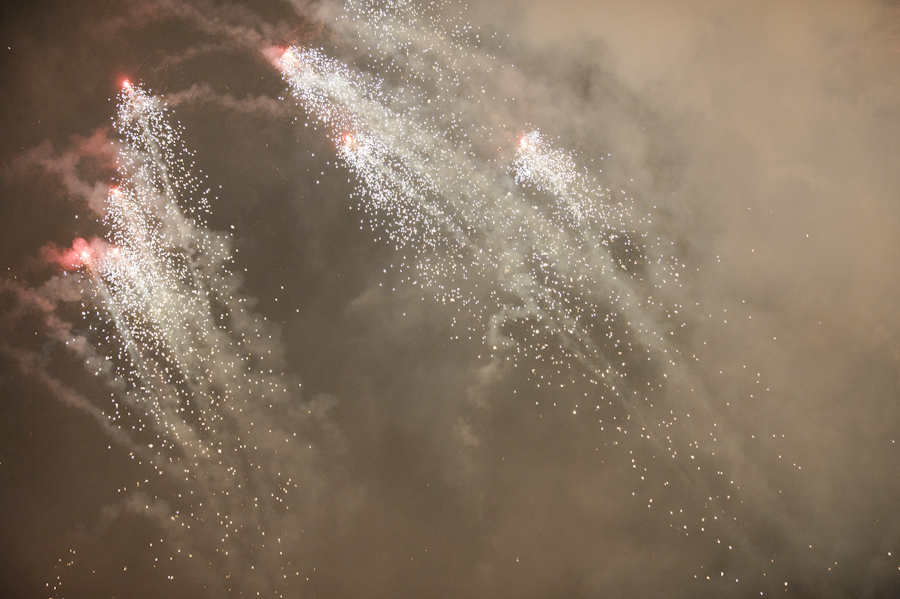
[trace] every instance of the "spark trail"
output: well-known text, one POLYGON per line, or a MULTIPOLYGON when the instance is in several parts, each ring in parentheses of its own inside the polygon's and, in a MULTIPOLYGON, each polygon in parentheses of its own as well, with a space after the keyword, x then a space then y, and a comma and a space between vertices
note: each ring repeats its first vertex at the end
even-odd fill
POLYGON ((697 358, 679 342, 678 331, 686 325, 683 307, 676 298, 684 265, 668 252, 650 217, 639 215, 625 193, 606 189, 590 171, 536 130, 518 125, 502 84, 516 78, 483 49, 485 42, 477 28, 446 17, 447 4, 433 3, 420 10, 401 0, 374 2, 350 0, 336 22, 339 50, 354 57, 353 66, 328 56, 320 49, 293 46, 275 60, 297 103, 326 129, 342 161, 357 178, 355 194, 374 231, 404 253, 403 277, 444 303, 452 302, 480 324, 479 333, 492 356, 537 373, 537 367, 562 381, 594 385, 586 401, 610 414, 610 405, 627 415, 605 435, 628 434, 650 441, 644 444, 626 443, 636 485, 648 509, 665 489, 647 489, 644 474, 653 463, 671 473, 696 499, 687 507, 672 509, 672 526, 687 536, 689 530, 720 546, 724 536, 748 551, 741 558, 761 581, 764 557, 754 554, 745 534, 734 481, 726 479, 723 452, 746 472, 753 470, 736 444, 720 444, 725 431, 687 360, 697 358), (652 460, 665 456, 666 466, 652 460))
MULTIPOLYGON (((190 173, 192 155, 182 146, 179 130, 169 123, 163 102, 127 81, 121 93, 115 126, 122 143, 119 159, 119 184, 109 192, 105 223, 109 229, 108 244, 80 252, 84 275, 67 274, 92 292, 96 316, 84 337, 58 326, 59 337, 109 386, 110 405, 91 405, 89 411, 105 418, 127 443, 133 457, 162 475, 138 483, 122 504, 128 510, 149 515, 163 530, 164 558, 181 560, 210 588, 221 594, 253 591, 276 597, 301 584, 299 558, 306 550, 303 530, 311 530, 304 514, 317 503, 310 488, 321 486, 314 467, 317 451, 311 443, 313 404, 300 402, 298 384, 283 376, 280 351, 271 326, 245 309, 237 281, 229 269, 233 259, 229 236, 210 231, 204 221, 209 202, 203 179, 190 173)), ((66 593, 62 581, 53 590, 66 593)))

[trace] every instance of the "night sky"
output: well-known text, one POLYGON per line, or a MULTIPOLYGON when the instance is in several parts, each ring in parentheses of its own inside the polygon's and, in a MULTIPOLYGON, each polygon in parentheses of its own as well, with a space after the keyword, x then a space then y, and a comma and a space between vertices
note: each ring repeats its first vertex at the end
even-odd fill
MULTIPOLYGON (((482 1, 427 8, 411 30, 433 37, 462 84, 457 95, 421 82, 423 109, 403 117, 397 157, 431 124, 460 119, 459 131, 491 131, 453 155, 483 197, 440 186, 428 198, 463 198, 485 220, 459 257, 468 275, 425 281, 417 264, 440 264, 452 243, 427 245, 421 227, 400 248, 390 242, 401 208, 372 209, 372 192, 342 157, 366 140, 362 133, 342 146, 311 107, 295 100, 272 58, 290 46, 317 49, 388 94, 414 89, 407 54, 370 52, 348 32, 341 1, 86 1, 6 3, 0 10, 0 183, 0 597, 252 597, 383 598, 900 597, 900 122, 900 5, 895 1, 482 1), (126 385, 84 357, 117 354, 115 325, 98 304, 86 266, 63 268, 59 259, 79 239, 110 238, 110 186, 128 186, 116 169, 128 147, 113 126, 125 79, 165 101, 209 203, 203 231, 229 239, 233 261, 214 290, 243 313, 219 332, 237 348, 237 328, 257 333, 241 389, 207 412, 189 401, 187 424, 213 417, 203 442, 229 456, 184 478, 173 468, 194 449, 160 445, 133 414, 103 422, 116 403, 128 404, 126 385), (634 218, 634 227, 609 244, 625 258, 618 278, 644 305, 655 348, 631 328, 585 320, 602 360, 576 359, 564 331, 527 336, 528 316, 489 332, 497 308, 482 296, 505 275, 472 265, 492 251, 511 201, 550 214, 552 192, 512 181, 511 166, 524 137, 533 130, 634 218), (625 382, 587 372, 626 345, 643 357, 622 361, 625 382), (87 349, 66 348, 59 331, 87 341, 87 349), (448 301, 441 282, 478 301, 448 301)), ((554 248, 531 273, 562 273, 564 259, 599 260, 590 249, 554 248)), ((587 298, 562 295, 551 311, 580 310, 587 298)), ((433 153, 426 168, 448 173, 447 154, 433 153)), ((613 279, 598 277, 590 290, 607 294, 613 279)), ((532 244, 540 235, 524 227, 516 239, 532 244)), ((521 308, 527 300, 500 295, 497 301, 521 308)), ((377 36, 389 29, 362 19, 377 36)), ((607 318, 625 305, 609 300, 607 318)))

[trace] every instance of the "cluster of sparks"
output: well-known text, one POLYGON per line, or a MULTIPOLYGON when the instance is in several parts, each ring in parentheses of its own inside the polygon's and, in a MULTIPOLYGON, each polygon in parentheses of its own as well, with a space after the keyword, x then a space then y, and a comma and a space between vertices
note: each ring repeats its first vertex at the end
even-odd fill
POLYGON ((378 63, 378 71, 408 83, 389 85, 384 75, 352 69, 314 48, 291 48, 281 56, 280 67, 298 103, 329 130, 340 158, 356 176, 361 207, 370 215, 371 227, 410 255, 402 266, 410 282, 427 290, 442 302, 454 302, 482 323, 481 335, 492 353, 515 363, 552 339, 562 369, 578 364, 586 377, 636 409, 632 398, 622 399, 621 384, 640 363, 667 352, 661 327, 650 325, 660 314, 650 298, 660 274, 679 275, 677 261, 651 257, 642 227, 646 219, 632 217, 626 198, 616 199, 566 153, 554 147, 536 130, 520 136, 480 108, 488 89, 472 87, 473 74, 459 63, 481 64, 490 73, 490 57, 470 50, 459 41, 463 33, 422 26, 415 12, 403 2, 390 2, 380 8, 351 2, 345 19, 376 61, 377 56, 402 56, 402 60, 378 63), (514 154, 512 160, 500 158, 505 152, 514 154))
POLYGON ((191 174, 191 154, 182 147, 178 128, 169 124, 162 101, 126 81, 120 95, 116 128, 123 144, 119 154, 120 183, 109 192, 105 223, 109 229, 108 244, 102 252, 85 250, 80 254, 94 294, 92 304, 100 318, 93 321, 87 339, 75 336, 65 340, 110 387, 110 405, 102 410, 109 423, 129 440, 131 457, 155 470, 166 484, 158 488, 153 478, 138 482, 135 489, 124 489, 128 508, 154 517, 164 529, 170 553, 207 573, 209 587, 223 591, 263 590, 275 597, 302 574, 296 567, 289 575, 283 536, 297 546, 301 528, 290 509, 303 510, 308 484, 315 450, 298 435, 312 407, 300 401, 299 383, 288 386, 271 326, 245 309, 229 267, 233 259, 229 236, 210 231, 204 223, 209 191, 202 179, 191 174))

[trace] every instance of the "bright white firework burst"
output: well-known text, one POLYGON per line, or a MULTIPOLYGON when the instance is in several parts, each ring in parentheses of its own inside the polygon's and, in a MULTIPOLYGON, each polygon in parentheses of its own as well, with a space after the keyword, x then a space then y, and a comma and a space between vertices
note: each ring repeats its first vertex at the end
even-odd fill
POLYGON ((302 571, 295 557, 304 543, 305 513, 315 502, 308 489, 321 486, 312 482, 316 451, 304 431, 315 406, 300 402, 299 383, 288 384, 272 327, 243 307, 237 281, 228 268, 233 259, 229 236, 210 231, 204 223, 209 191, 202 179, 190 173, 192 156, 182 145, 178 129, 169 123, 162 101, 126 82, 120 96, 115 126, 123 143, 119 157, 120 183, 109 191, 106 219, 109 246, 102 252, 82 255, 100 323, 91 325, 88 340, 73 335, 65 340, 110 386, 112 406, 100 410, 129 443, 132 458, 152 467, 161 476, 142 481, 126 492, 125 507, 155 520, 165 531, 158 544, 164 561, 177 559, 219 593, 255 591, 271 597, 297 585, 302 571))

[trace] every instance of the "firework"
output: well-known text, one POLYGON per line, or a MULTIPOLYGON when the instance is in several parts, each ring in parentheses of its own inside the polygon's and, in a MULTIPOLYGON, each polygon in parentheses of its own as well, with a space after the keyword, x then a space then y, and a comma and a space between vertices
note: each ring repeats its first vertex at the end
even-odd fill
POLYGON ((232 252, 229 237, 206 228, 210 192, 203 179, 191 174, 192 156, 181 144, 179 130, 170 124, 162 101, 126 81, 119 96, 119 108, 115 126, 122 144, 119 156, 119 183, 109 191, 105 222, 109 231, 107 243, 83 248, 78 254, 85 273, 84 284, 92 290, 95 315, 85 339, 71 334, 65 340, 110 387, 111 405, 90 408, 101 413, 129 447, 132 457, 152 467, 162 477, 126 490, 125 508, 150 515, 163 528, 170 558, 187 559, 220 591, 262 591, 276 597, 301 574, 295 560, 289 579, 284 549, 299 546, 301 514, 288 511, 309 508, 309 494, 303 484, 312 480, 313 445, 298 435, 312 407, 300 401, 299 386, 283 376, 279 347, 268 324, 245 309, 231 270, 232 252))

